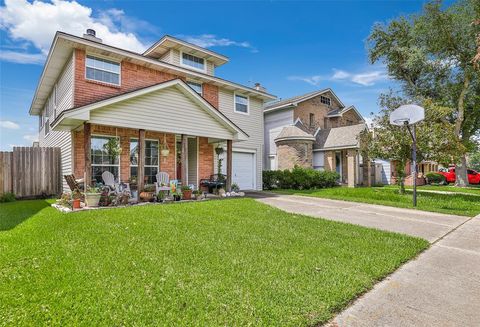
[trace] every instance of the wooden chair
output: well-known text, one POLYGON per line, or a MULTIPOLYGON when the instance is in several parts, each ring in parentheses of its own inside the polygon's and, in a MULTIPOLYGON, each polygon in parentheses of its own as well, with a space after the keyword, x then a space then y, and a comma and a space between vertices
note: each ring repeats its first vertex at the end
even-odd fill
POLYGON ((156 180, 155 185, 156 193, 158 194, 159 191, 170 191, 170 186, 169 182, 170 182, 168 173, 164 172, 160 172, 156 174, 156 180))
POLYGON ((83 189, 83 188, 78 181, 79 180, 76 180, 74 175, 72 174, 70 175, 64 175, 64 179, 65 179, 69 187, 72 192, 77 190, 80 191, 83 189))

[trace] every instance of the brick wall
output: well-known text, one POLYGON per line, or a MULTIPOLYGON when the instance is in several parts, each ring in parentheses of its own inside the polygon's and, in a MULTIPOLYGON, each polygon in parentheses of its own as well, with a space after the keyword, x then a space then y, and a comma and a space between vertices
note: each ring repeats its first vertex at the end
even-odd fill
MULTIPOLYGON (((187 76, 175 75, 160 71, 126 61, 122 61, 121 66, 121 86, 116 86, 105 83, 88 80, 85 77, 85 51, 80 49, 75 49, 75 72, 74 95, 74 107, 85 105, 91 103, 113 96, 141 88, 178 78, 185 80, 187 76)), ((204 84, 204 98, 211 103, 214 107, 218 108, 218 87, 210 84, 204 84)))
POLYGON ((313 168, 313 156, 312 141, 282 141, 277 143, 278 170, 291 169, 296 165, 306 168, 313 168))
POLYGON ((314 133, 318 127, 323 128, 329 128, 325 126, 325 118, 329 111, 333 109, 339 108, 339 104, 332 99, 332 103, 331 108, 320 102, 320 95, 318 96, 303 102, 299 103, 298 107, 294 109, 294 120, 300 118, 304 125, 309 128, 310 132, 314 133), (310 127, 310 114, 314 114, 314 123, 312 127, 310 127))
MULTIPOLYGON (((120 177, 122 181, 128 181, 130 177, 130 138, 138 138, 138 129, 118 128, 107 126, 91 125, 91 133, 96 135, 115 136, 119 137, 122 150, 120 157, 120 177)), ((164 142, 164 134, 170 151, 169 155, 165 157, 160 156, 160 171, 167 172, 172 180, 176 178, 175 155, 175 135, 173 134, 149 131, 145 131, 145 139, 151 139, 158 140, 161 146, 164 142)), ((199 179, 205 178, 209 178, 213 171, 214 160, 213 157, 213 145, 208 143, 208 138, 199 137, 199 179)), ((83 178, 85 163, 83 138, 83 130, 74 132, 74 173, 77 178, 83 178)))

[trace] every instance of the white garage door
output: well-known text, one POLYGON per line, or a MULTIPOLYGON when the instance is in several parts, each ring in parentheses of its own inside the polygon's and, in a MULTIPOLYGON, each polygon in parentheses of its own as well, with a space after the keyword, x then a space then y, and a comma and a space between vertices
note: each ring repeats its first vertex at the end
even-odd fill
POLYGON ((254 159, 254 153, 233 152, 232 161, 232 171, 233 175, 232 177, 233 183, 235 183, 239 186, 241 190, 250 190, 255 188, 254 180, 255 173, 254 172, 255 168, 254 159))

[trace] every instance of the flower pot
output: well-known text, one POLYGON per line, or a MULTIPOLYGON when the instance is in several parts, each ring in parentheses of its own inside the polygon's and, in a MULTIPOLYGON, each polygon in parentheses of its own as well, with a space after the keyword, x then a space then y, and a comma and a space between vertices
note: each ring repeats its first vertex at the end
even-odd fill
POLYGON ((161 156, 166 157, 168 156, 170 151, 168 150, 170 149, 164 149, 159 152, 161 152, 161 156))
POLYGON ((73 209, 79 209, 81 208, 80 199, 74 199, 73 202, 73 206, 72 204, 73 209))
POLYGON ((87 206, 90 207, 96 207, 100 204, 99 203, 101 197, 101 194, 99 193, 85 193, 85 201, 87 206))
POLYGON ((140 193, 140 198, 142 201, 149 202, 153 201, 154 197, 154 192, 148 192, 144 191, 140 193))
POLYGON ((192 190, 183 190, 182 193, 183 195, 183 199, 186 200, 191 200, 192 196, 192 190))
POLYGON ((179 195, 173 195, 174 202, 175 201, 180 201, 181 200, 181 196, 179 195))

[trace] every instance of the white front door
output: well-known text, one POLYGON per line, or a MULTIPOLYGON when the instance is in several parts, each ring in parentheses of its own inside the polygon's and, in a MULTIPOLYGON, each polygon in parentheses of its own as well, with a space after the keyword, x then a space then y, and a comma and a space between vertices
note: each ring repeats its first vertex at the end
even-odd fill
POLYGON ((254 178, 255 174, 255 156, 253 153, 241 152, 235 152, 234 150, 232 158, 232 181, 238 185, 241 190, 251 190, 255 188, 254 178))

